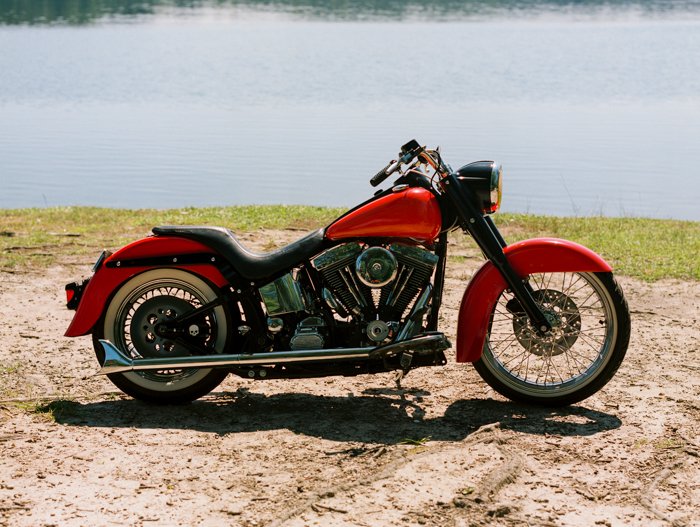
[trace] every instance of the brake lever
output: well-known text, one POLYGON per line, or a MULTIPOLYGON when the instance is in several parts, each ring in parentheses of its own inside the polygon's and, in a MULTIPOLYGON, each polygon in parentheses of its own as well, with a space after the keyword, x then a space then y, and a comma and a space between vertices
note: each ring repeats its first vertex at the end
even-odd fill
POLYGON ((390 175, 397 171, 402 163, 403 158, 396 161, 395 161, 388 166, 386 171, 387 175, 390 175))

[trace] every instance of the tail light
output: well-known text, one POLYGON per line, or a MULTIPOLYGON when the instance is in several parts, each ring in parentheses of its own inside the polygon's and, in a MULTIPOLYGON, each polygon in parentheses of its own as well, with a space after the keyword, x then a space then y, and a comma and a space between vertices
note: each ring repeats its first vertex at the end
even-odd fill
POLYGON ((66 295, 67 301, 66 307, 72 310, 76 310, 78 306, 83 293, 85 288, 89 281, 90 278, 70 283, 65 286, 66 295))

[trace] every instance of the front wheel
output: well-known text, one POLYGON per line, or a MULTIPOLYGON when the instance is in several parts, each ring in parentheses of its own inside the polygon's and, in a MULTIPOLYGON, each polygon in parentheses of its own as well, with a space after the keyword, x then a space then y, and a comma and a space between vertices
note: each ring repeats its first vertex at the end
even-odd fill
MULTIPOLYGON (((174 319, 216 299, 218 294, 208 283, 193 274, 178 269, 155 269, 135 276, 121 287, 113 297, 93 333, 94 348, 101 365, 104 360, 104 350, 98 340, 107 339, 121 350, 130 353, 132 357, 157 358, 182 357, 192 355, 191 349, 210 350, 210 354, 221 354, 232 338, 230 327, 231 314, 226 306, 221 305, 191 322, 197 329, 177 340, 159 336, 155 333, 155 326, 161 322, 174 319)), ((158 404, 180 404, 194 400, 208 393, 221 383, 227 375, 227 370, 204 368, 170 369, 108 374, 109 379, 124 392, 137 399, 158 404)))
POLYGON ((554 329, 544 335, 538 334, 518 301, 508 290, 501 293, 492 313, 482 357, 473 364, 480 376, 496 391, 507 398, 524 403, 555 407, 577 403, 600 390, 614 375, 624 359, 629 342, 631 327, 629 310, 621 289, 611 273, 566 273, 531 274, 528 279, 533 291, 533 297, 551 322, 554 329))

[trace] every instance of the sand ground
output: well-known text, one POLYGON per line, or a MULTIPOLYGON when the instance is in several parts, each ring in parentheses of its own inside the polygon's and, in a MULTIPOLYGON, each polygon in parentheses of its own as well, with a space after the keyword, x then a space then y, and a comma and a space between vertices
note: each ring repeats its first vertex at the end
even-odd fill
MULTIPOLYGON (((515 404, 492 393, 469 364, 455 364, 450 349, 446 366, 412 371, 398 390, 388 374, 305 380, 250 381, 230 376, 214 393, 186 406, 154 407, 120 395, 105 377, 92 377, 97 368, 90 336, 72 339, 62 337, 74 313, 65 309, 64 283, 89 275, 90 260, 64 257, 43 272, 0 272, 0 419, 0 525, 17 526, 187 525, 242 526, 527 525, 531 526, 700 525, 700 283, 669 281, 650 284, 618 276, 630 304, 633 326, 630 350, 619 372, 605 389, 582 403, 554 411, 515 404), (33 412, 34 398, 51 396, 70 400, 39 407, 54 412, 33 412)), ((466 263, 451 263, 441 325, 453 342, 458 304, 467 279, 479 262, 467 256, 466 263)), ((279 231, 240 235, 255 249, 274 239, 282 244, 300 233, 279 231)))

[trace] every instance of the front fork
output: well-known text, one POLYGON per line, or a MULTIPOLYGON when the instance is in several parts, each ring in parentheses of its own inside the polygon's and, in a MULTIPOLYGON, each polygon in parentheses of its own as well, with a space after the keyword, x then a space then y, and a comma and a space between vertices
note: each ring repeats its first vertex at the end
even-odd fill
POLYGON ((503 250, 507 245, 491 218, 482 214, 476 207, 471 198, 469 189, 460 184, 454 175, 449 175, 441 180, 442 187, 453 205, 461 221, 462 227, 470 233, 485 255, 493 264, 500 273, 528 316, 534 328, 543 334, 551 330, 552 325, 532 296, 532 290, 527 281, 518 277, 508 260, 503 250))

